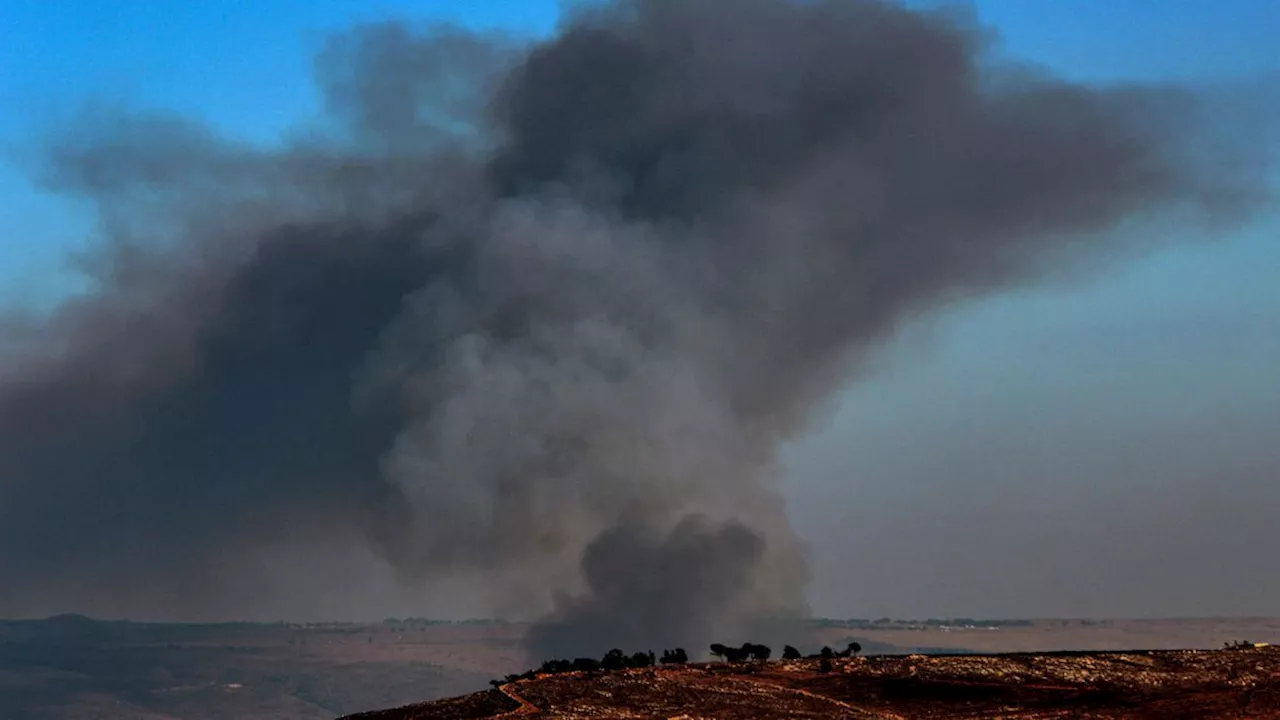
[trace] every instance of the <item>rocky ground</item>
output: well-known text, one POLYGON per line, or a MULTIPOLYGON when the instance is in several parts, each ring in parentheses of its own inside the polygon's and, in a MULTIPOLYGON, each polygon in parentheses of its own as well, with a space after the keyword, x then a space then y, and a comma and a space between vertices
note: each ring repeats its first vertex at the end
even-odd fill
POLYGON ((830 672, 823 672, 818 660, 696 664, 611 672, 542 675, 464 697, 351 716, 347 720, 436 720, 474 718, 636 718, 741 720, 771 718, 901 718, 994 719, 1103 718, 1212 720, 1216 718, 1280 718, 1280 648, 1264 647, 1222 650, 1031 653, 972 656, 887 656, 834 660, 830 672))

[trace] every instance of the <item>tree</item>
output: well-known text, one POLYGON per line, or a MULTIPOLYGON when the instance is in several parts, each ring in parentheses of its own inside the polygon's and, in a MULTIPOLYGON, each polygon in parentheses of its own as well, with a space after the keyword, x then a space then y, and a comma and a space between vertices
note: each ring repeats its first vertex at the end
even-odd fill
POLYGON ((847 658, 857 654, 862 650, 862 646, 857 641, 849 643, 846 649, 835 654, 836 657, 847 658))
POLYGON ((592 672, 600 669, 600 662, 593 658, 576 658, 572 664, 572 669, 576 671, 581 671, 592 672))
POLYGON ((682 664, 688 662, 688 657, 686 651, 682 648, 676 648, 673 650, 664 650, 660 662, 663 664, 682 664))
POLYGON ((713 655, 724 658, 728 662, 742 662, 752 659, 767 660, 772 651, 766 646, 755 644, 749 642, 744 644, 739 648, 732 648, 718 643, 712 644, 710 648, 713 655))
POLYGON ((744 648, 726 648, 724 653, 726 661, 733 663, 743 662, 747 660, 749 656, 748 650, 744 648))
POLYGON ((787 660, 801 659, 801 653, 794 647, 786 644, 783 651, 782 658, 787 660))
POLYGON ((626 657, 621 649, 616 648, 607 652, 601 661, 600 667, 605 670, 618 670, 627 667, 626 657))

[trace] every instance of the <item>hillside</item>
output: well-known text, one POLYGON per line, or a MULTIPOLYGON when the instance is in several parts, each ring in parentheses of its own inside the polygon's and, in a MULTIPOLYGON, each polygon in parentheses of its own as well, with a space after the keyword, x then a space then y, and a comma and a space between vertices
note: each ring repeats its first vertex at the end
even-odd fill
POLYGON ((1021 718, 1146 718, 1211 720, 1215 718, 1280 718, 1280 649, 1269 647, 1207 651, 1159 651, 1028 653, 976 656, 884 656, 833 661, 831 672, 822 672, 818 660, 698 664, 586 674, 581 672, 537 676, 464 697, 350 716, 344 720, 454 720, 505 717, 538 718, 660 718, 739 720, 774 718, 1021 718))

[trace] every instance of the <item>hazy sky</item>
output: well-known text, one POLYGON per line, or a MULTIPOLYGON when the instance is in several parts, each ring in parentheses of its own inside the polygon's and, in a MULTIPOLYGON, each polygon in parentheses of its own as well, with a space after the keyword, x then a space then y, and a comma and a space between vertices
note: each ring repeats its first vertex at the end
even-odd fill
MULTIPOLYGON (((813 436, 792 448, 786 492, 800 533, 814 546, 813 608, 820 614, 847 616, 991 616, 1280 614, 1280 576, 1272 570, 1280 545, 1280 217, 1274 211, 1251 227, 1206 242, 1196 238, 1080 279, 953 308, 922 320, 882 353, 878 366, 850 387, 813 436)), ((558 3, 547 1, 357 2, 282 0, 270 3, 10 0, 0 5, 0 139, 9 161, 0 171, 0 302, 45 305, 75 285, 61 267, 66 253, 82 244, 91 227, 85 210, 37 190, 22 167, 39 128, 87 99, 200 117, 227 135, 268 143, 314 112, 317 99, 309 79, 311 56, 326 33, 358 21, 383 18, 442 19, 537 34, 554 27, 558 3)), ((1280 36, 1280 7, 1272 0, 1077 0, 1059 3, 991 0, 974 5, 980 18, 1001 33, 1005 51, 1071 78, 1097 82, 1171 80, 1205 85, 1251 81, 1280 72, 1273 39, 1280 36)))

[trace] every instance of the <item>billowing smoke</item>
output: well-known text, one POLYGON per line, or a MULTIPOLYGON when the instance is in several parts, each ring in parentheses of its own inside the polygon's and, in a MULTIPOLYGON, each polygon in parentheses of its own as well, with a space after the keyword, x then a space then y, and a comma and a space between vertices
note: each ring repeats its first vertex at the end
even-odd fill
POLYGON ((104 241, 87 262, 96 288, 62 306, 47 323, 8 323, 0 368, 0 614, 33 614, 52 609, 172 617, 287 614, 318 587, 346 593, 351 581, 314 566, 295 592, 262 599, 276 548, 315 549, 355 537, 424 594, 452 579, 487 587, 492 607, 548 613, 529 644, 540 655, 596 654, 615 645, 698 644, 756 617, 802 612, 806 559, 773 486, 778 448, 902 321, 950 300, 1007 287, 1115 250, 1117 225, 1171 209, 1217 220, 1247 212, 1253 191, 1250 167, 1204 161, 1192 98, 1166 88, 1085 88, 992 59, 983 33, 955 14, 920 13, 873 1, 631 0, 589 7, 551 39, 533 46, 449 29, 418 34, 398 24, 363 28, 335 40, 317 62, 328 114, 310 137, 273 150, 226 143, 180 120, 91 114, 51 154, 49 182, 96 203, 104 241))
POLYGON ((543 657, 568 657, 594 648, 583 640, 612 643, 619 648, 678 647, 692 640, 700 644, 714 631, 742 631, 735 622, 746 618, 722 617, 720 613, 737 605, 736 595, 752 585, 752 577, 762 559, 764 540, 744 525, 730 523, 720 527, 708 527, 699 517, 687 517, 664 538, 645 528, 623 526, 607 530, 588 547, 581 563, 587 591, 582 598, 561 598, 557 612, 533 628, 525 643, 543 657))

